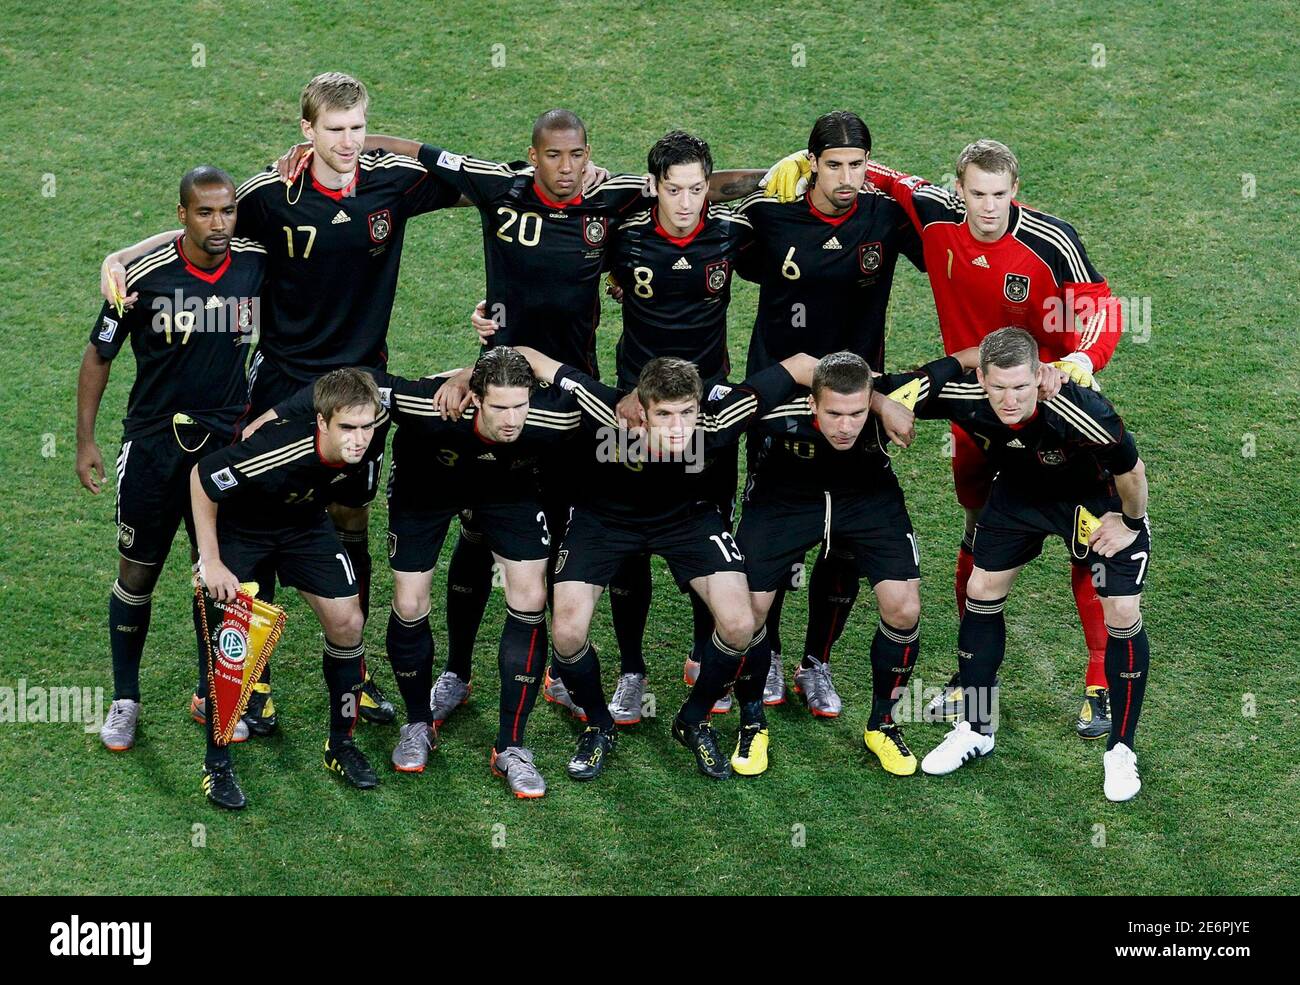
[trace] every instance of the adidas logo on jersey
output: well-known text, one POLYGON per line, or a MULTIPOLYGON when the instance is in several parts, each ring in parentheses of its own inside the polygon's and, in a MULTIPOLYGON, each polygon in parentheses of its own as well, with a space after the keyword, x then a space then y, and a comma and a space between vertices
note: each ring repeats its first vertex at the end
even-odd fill
POLYGON ((221 299, 214 295, 209 297, 205 304, 205 309, 212 309, 219 308, 223 305, 221 299))
POLYGON ((980 255, 971 262, 973 266, 981 267, 986 269, 990 269, 990 265, 984 255, 980 255))
POLYGON ((495 456, 490 452, 486 452, 479 455, 478 458, 479 461, 496 461, 495 456))
POLYGON ((690 270, 692 268, 684 255, 672 266, 672 270, 690 270))
POLYGON ((1006 444, 1007 449, 1023 449, 1026 447, 1017 439, 1014 438, 1006 444))
POLYGON ((825 250, 841 250, 842 246, 836 237, 832 236, 826 243, 824 243, 822 248, 825 250))
POLYGON ((349 216, 344 210, 340 209, 333 219, 331 224, 339 224, 351 221, 349 216))

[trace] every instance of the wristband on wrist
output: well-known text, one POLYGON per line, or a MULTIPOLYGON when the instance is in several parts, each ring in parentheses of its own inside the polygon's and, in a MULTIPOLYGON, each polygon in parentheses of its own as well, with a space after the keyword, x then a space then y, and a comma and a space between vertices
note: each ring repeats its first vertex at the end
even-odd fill
POLYGON ((1145 513, 1142 517, 1136 518, 1130 517, 1121 511, 1121 517, 1126 527, 1136 532, 1140 532, 1143 528, 1146 518, 1145 513))

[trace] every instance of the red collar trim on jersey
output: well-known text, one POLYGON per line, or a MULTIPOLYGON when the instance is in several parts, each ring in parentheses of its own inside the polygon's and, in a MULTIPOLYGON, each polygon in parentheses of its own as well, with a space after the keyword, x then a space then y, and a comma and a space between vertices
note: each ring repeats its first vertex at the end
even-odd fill
POLYGON ((1008 425, 1009 428, 1015 431, 1021 430, 1034 422, 1037 418, 1039 414, 1040 406, 1036 404, 1034 413, 1029 419, 1015 424, 1008 425))
POLYGON ((359 163, 352 180, 349 185, 341 189, 330 189, 318 182, 314 175, 311 176, 311 184, 320 193, 338 202, 345 197, 350 197, 354 194, 358 183, 360 171, 359 163))
POLYGON ((837 227, 854 215, 858 206, 858 197, 855 196, 853 203, 849 210, 838 216, 831 216, 821 211, 813 204, 811 190, 805 194, 805 199, 812 215, 832 226, 837 227))
POLYGON ((481 413, 476 412, 473 419, 472 428, 472 434, 482 442, 489 445, 495 445, 500 443, 487 437, 479 430, 479 426, 481 419, 481 413))
POLYGON ((557 202, 548 197, 539 184, 535 180, 533 184, 533 191, 537 198, 546 206, 550 208, 563 210, 570 206, 581 204, 582 200, 582 194, 580 193, 574 198, 564 202, 557 202))
POLYGON ((209 284, 214 284, 225 274, 231 263, 231 254, 228 247, 222 262, 216 267, 210 270, 205 270, 194 265, 190 262, 181 245, 181 236, 175 242, 175 248, 187 271, 197 278, 209 284))
POLYGON ((683 237, 676 237, 670 234, 664 229, 659 220, 657 207, 654 212, 654 227, 656 232, 678 248, 684 248, 694 240, 703 229, 706 223, 706 212, 702 213, 698 224, 690 233, 683 237))
POLYGON ((334 469, 342 469, 346 467, 347 462, 333 463, 327 460, 322 454, 320 448, 320 440, 321 436, 319 426, 317 425, 314 445, 317 456, 321 464, 334 469))

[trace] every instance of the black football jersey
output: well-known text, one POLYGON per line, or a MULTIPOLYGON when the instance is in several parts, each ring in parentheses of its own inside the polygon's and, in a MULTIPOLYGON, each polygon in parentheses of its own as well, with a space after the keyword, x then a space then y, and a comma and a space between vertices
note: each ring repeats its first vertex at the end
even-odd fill
POLYGON ((481 216, 485 257, 487 314, 499 327, 490 344, 531 346, 552 357, 596 375, 595 336, 600 314, 600 280, 610 236, 622 217, 643 198, 644 175, 615 175, 567 203, 549 201, 534 180, 532 167, 492 162, 438 150, 433 173, 475 204, 481 216))
POLYGON ((1073 499, 1113 494, 1113 476, 1131 471, 1139 458, 1136 444, 1112 404, 1099 393, 1067 381, 1053 399, 1039 402, 1034 417, 1016 426, 1004 425, 997 415, 973 371, 943 386, 925 407, 917 406, 917 417, 949 418, 988 455, 1000 478, 1014 482, 1019 491, 1046 499, 1073 499))
POLYGON ((681 517, 700 504, 707 506, 713 493, 705 474, 723 449, 736 444, 755 419, 788 399, 796 387, 785 367, 778 365, 756 374, 737 386, 718 385, 705 395, 695 431, 684 454, 668 461, 648 454, 645 442, 618 426, 615 411, 620 392, 567 365, 556 374, 556 385, 574 394, 581 416, 583 450, 575 455, 574 502, 601 517, 625 524, 651 526, 681 517))
MULTIPOLYGON (((511 442, 494 442, 481 434, 474 406, 469 407, 459 420, 443 420, 433 404, 446 378, 410 379, 372 369, 382 402, 396 426, 389 475, 389 496, 408 509, 458 509, 538 498, 537 468, 542 456, 551 454, 576 434, 580 416, 574 396, 555 386, 539 386, 531 396, 528 415, 518 438, 511 442)), ((310 386, 276 406, 281 417, 299 419, 314 415, 310 386)))
MULTIPOLYGON (((745 489, 745 501, 769 499, 796 500, 808 498, 819 499, 826 493, 871 492, 894 480, 890 455, 884 450, 889 440, 877 417, 870 414, 854 446, 839 451, 822 435, 812 410, 810 393, 801 389, 800 394, 764 415, 754 427, 749 439, 758 450, 745 489)), ((953 358, 943 358, 911 372, 876 376, 873 387, 886 395, 915 381, 917 387, 916 406, 917 415, 939 389, 962 375, 961 365, 953 358)))
MULTIPOLYGON (((383 441, 372 441, 363 460, 354 465, 333 465, 320 458, 317 425, 314 414, 309 418, 266 423, 247 439, 205 456, 197 465, 202 486, 210 499, 221 504, 218 516, 219 523, 247 530, 280 530, 319 524, 332 497, 329 487, 357 473, 377 468, 384 451, 383 441)), ((386 412, 380 414, 377 427, 387 420, 386 412)))
POLYGON ((180 238, 132 262, 126 269, 126 291, 140 294, 134 306, 119 317, 114 306, 104 304, 89 340, 103 359, 114 360, 129 336, 136 361, 136 374, 124 423, 124 435, 127 440, 169 426, 177 413, 185 413, 214 433, 229 434, 246 403, 245 359, 258 322, 266 252, 258 243, 234 237, 224 261, 211 271, 195 267, 183 256, 180 238))
POLYGON ((653 206, 627 218, 614 234, 609 267, 624 291, 622 309, 623 329, 617 350, 617 379, 619 389, 627 392, 634 388, 644 365, 655 357, 675 356, 695 363, 707 387, 721 381, 729 374, 726 325, 732 278, 738 256, 753 234, 748 220, 723 206, 708 206, 696 229, 684 237, 673 237, 663 229, 653 206))
POLYGON ((456 204, 460 195, 447 185, 429 177, 435 150, 422 146, 418 160, 387 152, 362 153, 352 186, 336 191, 317 184, 307 167, 291 187, 286 187, 272 168, 246 181, 238 190, 237 234, 261 242, 269 254, 259 349, 287 375, 305 382, 339 367, 381 365, 387 359, 386 338, 395 295, 406 223, 410 217, 456 204))
POLYGON ((920 239, 903 209, 887 196, 873 188, 861 191, 852 210, 836 218, 821 213, 812 205, 810 195, 784 205, 757 192, 741 202, 736 210, 750 221, 754 232, 752 243, 742 252, 738 270, 742 277, 760 283, 759 305, 746 366, 750 373, 802 351, 818 357, 844 349, 864 357, 875 371, 883 370, 886 312, 897 260, 900 253, 924 271, 920 239))

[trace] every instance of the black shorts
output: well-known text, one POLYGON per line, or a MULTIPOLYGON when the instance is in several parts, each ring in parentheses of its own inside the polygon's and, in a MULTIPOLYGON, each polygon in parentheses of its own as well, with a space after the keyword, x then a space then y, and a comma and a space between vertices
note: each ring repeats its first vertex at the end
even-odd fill
POLYGON ((627 559, 640 554, 657 554, 663 557, 680 589, 686 591, 693 579, 721 572, 745 573, 744 557, 718 511, 710 506, 704 505, 676 521, 631 525, 605 520, 583 509, 575 509, 569 518, 566 534, 558 552, 553 570, 554 582, 576 581, 607 587, 627 559))
POLYGON ((390 500, 388 544, 390 566, 394 571, 419 572, 432 570, 435 566, 452 518, 460 514, 463 529, 470 539, 482 538, 494 554, 509 561, 546 560, 551 554, 551 536, 546 514, 536 501, 475 506, 472 510, 412 510, 392 505, 390 500))
MULTIPOLYGON (((308 385, 312 381, 302 381, 288 375, 259 350, 254 356, 249 372, 249 409, 245 419, 252 420, 308 385)), ((366 468, 352 473, 346 478, 330 487, 333 503, 352 508, 365 507, 374 500, 380 486, 383 461, 383 450, 391 424, 391 420, 375 430, 372 442, 378 444, 381 453, 366 463, 366 468)))
POLYGON ((802 561, 809 548, 820 543, 836 554, 852 555, 860 578, 866 577, 872 586, 883 580, 912 581, 920 578, 919 551, 901 490, 895 480, 873 493, 834 493, 820 500, 804 498, 785 500, 769 496, 746 502, 736 536, 745 554, 751 592, 766 592, 788 587, 792 566, 802 561))
POLYGON ((273 575, 283 584, 323 598, 347 598, 359 595, 355 572, 328 516, 323 514, 313 526, 282 528, 255 528, 222 523, 218 512, 218 541, 222 562, 242 581, 259 581, 265 587, 273 575))
POLYGON ((1085 509, 1098 519, 1107 512, 1122 510, 1119 496, 1088 497, 1082 500, 1040 499, 1019 492, 1000 476, 993 481, 988 501, 979 516, 974 537, 974 564, 985 571, 1003 571, 1019 567, 1037 558, 1047 537, 1058 536, 1063 539, 1073 563, 1090 567, 1097 594, 1103 598, 1136 595, 1142 592, 1149 566, 1151 547, 1149 524, 1145 524, 1132 545, 1110 558, 1102 557, 1077 538, 1079 511, 1085 509))
POLYGON ((231 435, 212 434, 200 424, 177 424, 160 431, 123 441, 116 464, 117 482, 115 517, 119 553, 127 560, 144 565, 160 565, 166 560, 180 524, 184 522, 191 544, 195 544, 190 495, 190 471, 202 457, 230 443, 231 435))

